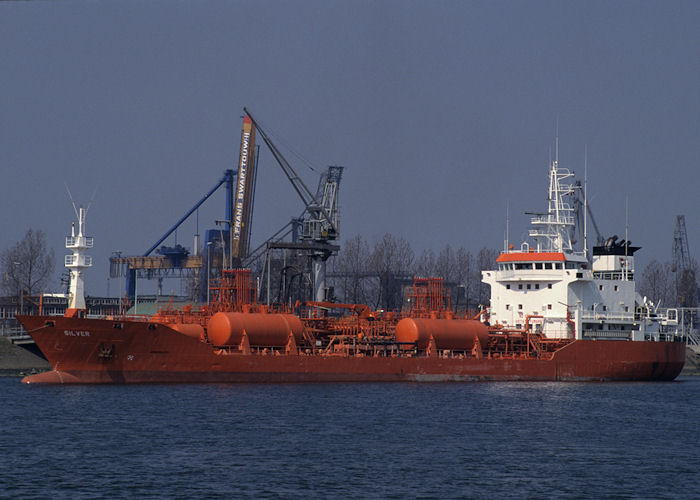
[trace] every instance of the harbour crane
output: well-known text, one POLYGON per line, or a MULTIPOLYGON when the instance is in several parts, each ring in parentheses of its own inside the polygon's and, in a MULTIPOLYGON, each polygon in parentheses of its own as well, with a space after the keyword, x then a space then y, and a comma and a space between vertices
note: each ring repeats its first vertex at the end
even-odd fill
MULTIPOLYGON (((199 252, 199 235, 195 235, 193 254, 180 245, 173 247, 159 246, 206 201, 223 185, 226 190, 226 218, 222 222, 228 225, 222 248, 223 267, 237 267, 248 255, 256 176, 255 145, 255 128, 249 117, 244 117, 241 135, 241 146, 237 171, 226 169, 221 179, 161 237, 140 256, 127 256, 117 255, 110 258, 110 277, 126 276, 126 293, 128 297, 134 297, 136 293, 136 272, 142 271, 149 277, 160 278, 178 273, 184 274, 198 273, 203 266, 203 259, 199 252), (223 258, 228 248, 228 259, 223 258)), ((218 233, 223 234, 224 230, 207 230, 207 244, 218 233)), ((207 263, 209 258, 210 245, 207 245, 207 263)))
POLYGON ((675 274, 675 283, 677 300, 680 307, 696 307, 698 302, 698 287, 695 274, 695 269, 691 261, 688 239, 684 215, 677 215, 673 234, 672 263, 672 270, 675 274))
MULTIPOLYGON (((275 159, 301 199, 305 207, 301 222, 301 233, 299 242, 267 242, 268 250, 274 248, 304 250, 308 252, 311 262, 311 266, 313 293, 313 301, 326 301, 326 288, 325 284, 326 262, 330 256, 337 254, 340 247, 331 243, 339 238, 338 190, 343 170, 343 166, 330 166, 321 175, 316 195, 309 189, 269 136, 252 115, 247 108, 243 109, 252 122, 275 159)), ((268 279, 269 277, 269 256, 268 258, 268 279)))

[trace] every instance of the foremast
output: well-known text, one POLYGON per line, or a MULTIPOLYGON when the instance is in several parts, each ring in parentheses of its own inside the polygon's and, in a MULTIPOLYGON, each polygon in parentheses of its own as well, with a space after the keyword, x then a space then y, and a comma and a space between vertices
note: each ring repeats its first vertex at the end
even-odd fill
POLYGON ((72 250, 72 254, 65 256, 65 267, 69 269, 70 273, 69 304, 65 315, 69 315, 76 311, 82 311, 86 310, 86 306, 84 294, 84 286, 83 273, 85 269, 92 267, 92 257, 85 254, 85 252, 93 247, 93 237, 85 236, 87 210, 81 206, 76 212, 78 219, 78 230, 76 236, 76 227, 75 222, 72 223, 71 236, 66 237, 66 249, 72 250))

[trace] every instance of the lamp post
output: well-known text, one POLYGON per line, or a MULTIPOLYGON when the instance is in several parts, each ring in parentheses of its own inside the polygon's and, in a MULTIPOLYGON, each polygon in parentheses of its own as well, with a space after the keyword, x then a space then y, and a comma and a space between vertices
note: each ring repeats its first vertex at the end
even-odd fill
POLYGON ((15 267, 15 274, 18 285, 18 291, 20 303, 20 314, 23 314, 23 294, 22 285, 19 273, 21 263, 16 261, 13 263, 15 267))
POLYGON ((136 269, 134 275, 134 288, 135 292, 134 295, 134 315, 138 314, 138 269, 136 269))
MULTIPOLYGON (((233 238, 232 225, 232 221, 228 220, 215 220, 216 225, 224 224, 228 224, 229 234, 229 262, 228 269, 233 269, 233 238)), ((225 263, 225 249, 223 255, 224 255, 223 259, 225 263)), ((221 229, 222 237, 222 244, 223 242, 223 232, 221 229)), ((222 263, 222 267, 226 267, 222 263)))
POLYGON ((208 241, 207 244, 207 278, 206 282, 207 292, 207 305, 209 305, 210 301, 210 289, 209 285, 210 281, 210 271, 211 253, 212 241, 208 241))
POLYGON ((118 290, 117 295, 119 299, 119 314, 122 314, 123 304, 123 299, 122 290, 124 290, 124 276, 122 273, 122 268, 123 264, 121 259, 122 257, 122 251, 114 251, 113 254, 117 256, 118 270, 120 277, 118 284, 118 290))

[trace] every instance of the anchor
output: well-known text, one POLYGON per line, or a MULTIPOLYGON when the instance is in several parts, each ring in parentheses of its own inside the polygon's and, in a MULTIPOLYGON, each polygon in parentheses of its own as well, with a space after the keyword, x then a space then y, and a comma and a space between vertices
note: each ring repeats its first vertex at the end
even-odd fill
POLYGON ((111 346, 106 346, 102 343, 99 344, 97 357, 105 361, 113 358, 114 354, 114 344, 109 345, 111 346))

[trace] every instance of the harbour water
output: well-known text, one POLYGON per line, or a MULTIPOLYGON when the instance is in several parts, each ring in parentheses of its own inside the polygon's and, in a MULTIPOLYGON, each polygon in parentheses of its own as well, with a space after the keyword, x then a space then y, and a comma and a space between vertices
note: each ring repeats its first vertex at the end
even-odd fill
POLYGON ((16 378, 0 378, 0 498, 566 498, 700 498, 700 377, 665 383, 537 383, 206 385, 74 386, 25 386, 16 378))

